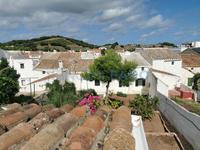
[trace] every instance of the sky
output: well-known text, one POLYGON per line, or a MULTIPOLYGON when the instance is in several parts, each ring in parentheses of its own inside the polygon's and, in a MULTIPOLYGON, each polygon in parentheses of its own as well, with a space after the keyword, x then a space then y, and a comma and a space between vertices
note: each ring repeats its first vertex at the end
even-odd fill
POLYGON ((112 43, 116 41, 121 44, 134 43, 146 44, 163 42, 166 41, 178 44, 188 41, 200 40, 200 0, 0 0, 0 42, 4 42, 19 39, 29 39, 42 36, 55 35, 60 35, 79 39, 94 44, 99 44, 112 43))

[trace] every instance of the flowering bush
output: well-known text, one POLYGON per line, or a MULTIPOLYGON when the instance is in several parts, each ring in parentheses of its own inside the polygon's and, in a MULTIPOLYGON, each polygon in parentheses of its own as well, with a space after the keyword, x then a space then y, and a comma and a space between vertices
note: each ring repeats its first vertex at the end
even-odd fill
POLYGON ((80 106, 87 105, 89 106, 91 113, 94 113, 96 110, 100 105, 100 97, 98 96, 94 96, 90 94, 87 93, 87 95, 86 93, 84 97, 79 103, 80 106))

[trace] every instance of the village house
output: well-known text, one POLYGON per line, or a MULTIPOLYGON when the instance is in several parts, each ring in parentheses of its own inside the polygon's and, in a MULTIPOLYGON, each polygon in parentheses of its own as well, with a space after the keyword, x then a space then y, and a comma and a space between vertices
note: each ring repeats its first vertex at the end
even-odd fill
POLYGON ((182 61, 180 55, 174 52, 167 48, 143 48, 139 50, 138 50, 141 54, 151 65, 151 70, 149 71, 148 80, 150 86, 149 90, 149 94, 152 96, 155 96, 157 91, 161 93, 166 96, 168 96, 169 89, 170 90, 177 88, 175 87, 180 87, 181 81, 181 75, 182 61))
MULTIPOLYGON (((44 71, 49 75, 44 78, 34 81, 32 82, 35 84, 41 84, 45 86, 46 82, 50 82, 46 79, 50 79, 50 77, 60 80, 62 84, 63 83, 67 80, 67 81, 72 82, 75 84, 77 90, 90 89, 94 89, 96 90, 98 94, 105 94, 106 88, 106 84, 102 82, 98 81, 87 81, 82 78, 80 74, 88 70, 89 66, 93 63, 94 59, 100 56, 100 53, 96 53, 89 51, 87 52, 57 52, 45 54, 41 57, 40 62, 34 69, 38 71, 44 71), (54 76, 48 76, 51 75, 54 74, 54 76), (55 73, 57 76, 55 77, 55 73)), ((130 94, 141 94, 145 86, 146 88, 146 80, 148 72, 150 65, 139 53, 129 52, 125 52, 127 53, 120 53, 120 56, 121 54, 123 60, 133 61, 138 65, 136 69, 136 81, 131 83, 128 87, 125 87, 120 84, 118 80, 113 80, 110 85, 110 89, 112 93, 122 92, 130 94)))
POLYGON ((1 53, 5 55, 2 55, 3 58, 6 58, 9 63, 9 65, 15 69, 20 76, 19 80, 18 78, 20 89, 20 91, 18 92, 25 94, 34 94, 32 93, 36 90, 34 89, 40 89, 40 87, 38 86, 28 84, 35 80, 39 79, 45 76, 45 72, 39 71, 34 70, 34 66, 38 64, 41 56, 42 56, 43 52, 20 51, 3 51, 2 49, 1 53))

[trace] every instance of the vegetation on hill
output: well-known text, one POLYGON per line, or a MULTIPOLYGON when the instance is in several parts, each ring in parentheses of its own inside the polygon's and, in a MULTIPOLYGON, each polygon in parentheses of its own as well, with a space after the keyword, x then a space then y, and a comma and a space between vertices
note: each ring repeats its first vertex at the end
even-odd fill
POLYGON ((28 50, 35 51, 39 50, 46 51, 51 51, 55 50, 60 51, 66 51, 72 49, 78 50, 86 48, 95 48, 98 46, 91 44, 87 43, 83 41, 65 37, 61 36, 42 36, 44 37, 29 39, 31 40, 14 40, 4 43, 0 43, 0 48, 7 50, 28 50))
POLYGON ((160 46, 163 47, 178 47, 173 43, 167 42, 163 42, 158 44, 162 45, 160 46))

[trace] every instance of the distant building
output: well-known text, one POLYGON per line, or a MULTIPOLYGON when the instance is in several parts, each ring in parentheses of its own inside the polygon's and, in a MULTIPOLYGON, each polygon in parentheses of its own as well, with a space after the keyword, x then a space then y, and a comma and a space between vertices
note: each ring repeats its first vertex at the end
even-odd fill
POLYGON ((191 48, 186 50, 181 53, 182 63, 182 78, 183 84, 188 86, 191 87, 192 85, 192 79, 195 74, 200 72, 200 48, 191 48))
POLYGON ((181 44, 180 49, 181 47, 181 51, 183 51, 189 48, 200 48, 200 41, 196 41, 192 42, 189 42, 181 44))

